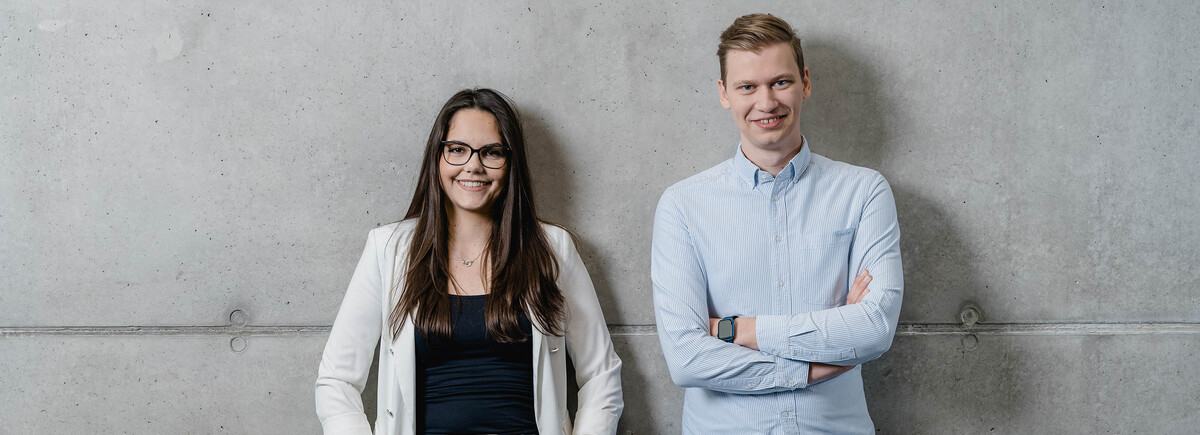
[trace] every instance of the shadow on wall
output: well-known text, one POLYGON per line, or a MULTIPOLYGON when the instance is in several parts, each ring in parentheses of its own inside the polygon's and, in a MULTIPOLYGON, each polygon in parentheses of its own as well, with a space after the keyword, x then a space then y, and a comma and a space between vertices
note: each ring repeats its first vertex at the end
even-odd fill
MULTIPOLYGON (((946 322, 957 322, 958 312, 928 312, 977 300, 977 293, 984 288, 974 269, 975 257, 937 201, 923 196, 920 190, 906 184, 903 175, 891 170, 900 167, 891 161, 903 152, 895 141, 897 122, 904 122, 906 107, 897 107, 880 86, 881 80, 870 59, 835 41, 809 38, 805 42, 805 58, 813 85, 812 97, 806 102, 802 117, 804 132, 813 145, 814 152, 841 161, 878 170, 889 180, 896 200, 898 217, 901 228, 906 292, 901 318, 942 319, 946 322), (949 302, 930 299, 953 294, 958 300, 949 302)), ((906 337, 896 340, 891 351, 878 360, 864 365, 863 375, 869 408, 877 426, 883 433, 907 433, 920 430, 923 424, 910 418, 914 413, 905 412, 905 399, 917 395, 942 393, 969 373, 962 354, 969 351, 957 340, 935 340, 950 346, 933 352, 905 352, 905 343, 916 345, 924 337, 906 337), (950 377, 938 385, 913 385, 914 381, 933 379, 937 376, 917 376, 914 369, 940 370, 950 377), (914 374, 906 380, 903 373, 914 374)), ((944 406, 939 412, 954 415, 969 415, 986 406, 991 414, 1017 416, 1022 392, 1011 382, 992 386, 985 392, 971 391, 931 400, 944 406)), ((989 349, 989 351, 1019 359, 1016 349, 989 349)), ((990 346, 1004 345, 1002 340, 988 340, 990 346)), ((1010 360, 1004 367, 1015 366, 1010 360)))
MULTIPOLYGON (((577 209, 580 203, 577 199, 578 170, 567 157, 569 146, 533 107, 520 107, 528 145, 528 154, 540 218, 565 226, 569 229, 579 228, 582 223, 577 221, 584 213, 577 209)), ((625 392, 625 414, 621 421, 620 431, 651 431, 660 423, 655 421, 659 417, 678 420, 680 409, 662 409, 661 394, 648 386, 673 386, 670 382, 660 352, 642 353, 633 351, 633 337, 613 337, 614 347, 623 362, 622 381, 625 392), (637 370, 644 367, 656 367, 662 370, 637 370)), ((609 262, 590 254, 591 240, 583 239, 581 234, 575 232, 577 248, 585 262, 602 305, 613 307, 615 303, 605 305, 605 301, 615 302, 619 299, 608 277, 609 262)), ((578 386, 575 381, 574 371, 568 358, 568 407, 573 418, 577 403, 578 386)), ((625 324, 611 308, 603 313, 610 324, 625 324)), ((647 337, 652 343, 657 343, 657 337, 647 337)))
POLYGON ((534 107, 520 107, 521 115, 527 142, 527 157, 529 161, 534 194, 540 219, 565 226, 575 237, 576 247, 588 270, 606 318, 609 324, 627 324, 620 317, 620 312, 616 310, 620 297, 609 278, 611 263, 607 257, 592 255, 593 241, 585 238, 585 234, 575 231, 587 223, 580 221, 588 214, 580 208, 582 203, 577 196, 581 192, 578 188, 579 173, 588 169, 573 167, 573 161, 567 157, 570 153, 570 147, 546 121, 534 107))

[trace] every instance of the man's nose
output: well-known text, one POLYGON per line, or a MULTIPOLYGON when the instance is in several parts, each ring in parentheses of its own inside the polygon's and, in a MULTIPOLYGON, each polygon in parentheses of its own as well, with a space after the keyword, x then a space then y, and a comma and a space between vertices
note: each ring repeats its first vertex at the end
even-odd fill
POLYGON ((779 104, 777 97, 773 89, 768 87, 761 90, 756 96, 755 105, 755 109, 765 112, 773 111, 779 104))

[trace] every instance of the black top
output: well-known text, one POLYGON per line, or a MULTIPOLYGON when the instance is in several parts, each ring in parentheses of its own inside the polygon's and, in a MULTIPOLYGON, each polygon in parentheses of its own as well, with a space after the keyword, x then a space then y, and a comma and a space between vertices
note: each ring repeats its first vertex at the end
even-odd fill
MULTIPOLYGON (((492 434, 537 434, 534 405, 532 355, 532 340, 527 339, 519 343, 499 343, 487 335, 484 311, 487 295, 471 296, 451 295, 452 341, 446 341, 431 337, 427 338, 423 332, 415 334, 417 406, 417 433, 436 434, 487 433, 492 434)), ((520 329, 529 337, 533 330, 525 312, 519 316, 520 329)))

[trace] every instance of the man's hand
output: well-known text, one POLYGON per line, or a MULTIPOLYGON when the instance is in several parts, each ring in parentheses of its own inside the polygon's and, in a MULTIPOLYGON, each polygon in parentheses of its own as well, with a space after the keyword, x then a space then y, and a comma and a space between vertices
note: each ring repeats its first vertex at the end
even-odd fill
MULTIPOLYGON (((809 377, 808 382, 813 383, 832 378, 842 374, 854 368, 856 366, 839 366, 826 364, 822 363, 810 362, 809 367, 809 377)), ((846 300, 846 305, 856 304, 862 300, 870 291, 866 288, 872 278, 868 271, 864 269, 856 278, 849 291, 846 300)))
POLYGON ((852 285, 848 293, 846 300, 846 305, 856 304, 862 300, 870 292, 867 288, 867 286, 873 278, 865 268, 858 275, 852 285))
POLYGON ((844 373, 854 368, 856 366, 838 366, 821 363, 811 362, 809 364, 809 370, 808 383, 814 383, 835 377, 844 373))

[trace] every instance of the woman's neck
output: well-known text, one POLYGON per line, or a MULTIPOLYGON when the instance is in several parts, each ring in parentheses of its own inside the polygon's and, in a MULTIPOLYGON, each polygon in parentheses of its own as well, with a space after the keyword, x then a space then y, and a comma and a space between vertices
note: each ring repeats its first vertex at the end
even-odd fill
POLYGON ((470 255, 480 252, 490 239, 493 223, 491 217, 472 213, 456 213, 452 210, 448 210, 447 216, 449 224, 450 247, 461 250, 460 255, 470 255))

